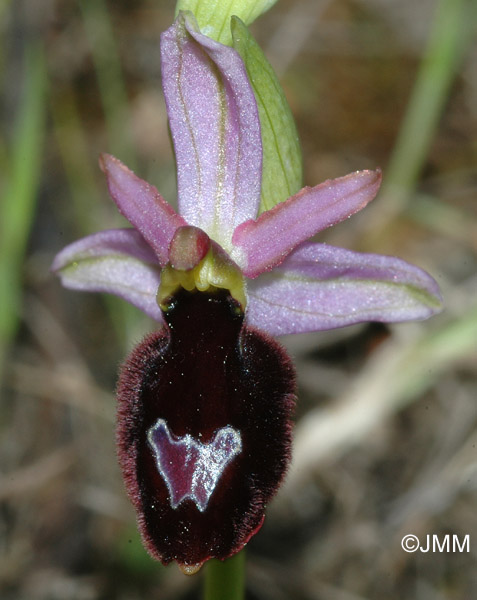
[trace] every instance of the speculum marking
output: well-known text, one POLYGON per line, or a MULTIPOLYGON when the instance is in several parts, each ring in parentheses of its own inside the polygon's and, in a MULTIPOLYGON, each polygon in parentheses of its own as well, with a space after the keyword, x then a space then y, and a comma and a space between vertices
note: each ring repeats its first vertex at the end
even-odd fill
POLYGON ((148 430, 147 438, 155 457, 157 467, 168 488, 171 506, 174 510, 186 499, 192 499, 201 513, 205 510, 225 468, 242 450, 242 445, 240 433, 230 426, 223 427, 217 430, 213 439, 207 444, 195 439, 189 434, 179 437, 173 435, 164 419, 158 419, 153 427, 148 430))

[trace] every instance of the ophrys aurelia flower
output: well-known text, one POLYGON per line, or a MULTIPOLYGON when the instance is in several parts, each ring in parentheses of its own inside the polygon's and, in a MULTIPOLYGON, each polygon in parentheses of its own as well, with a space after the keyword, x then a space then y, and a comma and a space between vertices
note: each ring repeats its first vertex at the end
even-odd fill
POLYGON ((259 216, 262 146, 256 101, 241 57, 231 48, 200 34, 192 16, 183 13, 161 39, 163 85, 177 164, 179 213, 174 212, 154 187, 139 178, 115 158, 103 154, 100 163, 107 178, 110 195, 134 228, 98 232, 69 246, 57 255, 53 267, 68 288, 108 292, 121 296, 155 319, 160 326, 133 351, 122 367, 118 389, 118 436, 119 456, 128 492, 136 509, 143 540, 150 553, 166 564, 174 560, 187 572, 195 572, 209 557, 225 558, 241 549, 263 523, 264 509, 283 477, 290 457, 291 418, 295 396, 294 371, 286 352, 269 335, 316 331, 364 321, 396 321, 427 318, 441 308, 438 286, 424 271, 397 258, 359 253, 307 241, 311 236, 362 209, 377 194, 381 178, 380 171, 362 171, 303 190, 259 216))

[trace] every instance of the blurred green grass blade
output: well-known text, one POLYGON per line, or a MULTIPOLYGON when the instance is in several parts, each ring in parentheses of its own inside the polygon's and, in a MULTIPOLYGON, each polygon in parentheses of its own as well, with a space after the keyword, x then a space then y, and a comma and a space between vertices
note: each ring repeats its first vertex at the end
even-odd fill
POLYGON ((83 15, 83 20, 93 59, 106 123, 109 142, 108 148, 104 150, 118 156, 130 168, 134 170, 136 161, 132 148, 128 112, 128 99, 118 50, 105 0, 79 0, 78 3, 83 15))
POLYGON ((414 197, 413 203, 406 207, 405 216, 422 225, 437 235, 444 236, 454 240, 461 245, 466 245, 473 249, 477 235, 477 221, 471 211, 449 203, 432 196, 423 194, 419 194, 414 197))
MULTIPOLYGON (((62 92, 61 97, 57 98, 52 93, 52 114, 55 136, 68 183, 74 209, 73 213, 78 235, 86 235, 91 233, 102 226, 94 223, 98 210, 98 203, 106 188, 105 184, 100 191, 94 167, 99 172, 98 161, 91 154, 76 102, 75 96, 71 88, 65 88, 62 92)), ((70 206, 66 208, 70 213, 70 206)))
POLYGON ((31 44, 25 51, 25 73, 22 104, 19 109, 10 161, 10 172, 6 174, 6 191, 0 206, 0 226, 1 230, 0 253, 0 369, 3 364, 6 348, 17 330, 20 309, 22 282, 22 265, 36 205, 45 122, 46 71, 42 47, 31 44))
MULTIPOLYGON (((113 29, 105 0, 79 0, 78 4, 82 12, 85 29, 89 41, 97 78, 105 118, 108 137, 108 147, 103 150, 119 157, 130 168, 134 170, 136 166, 136 157, 132 147, 128 98, 118 49, 114 36, 113 29)), ((106 301, 110 315, 122 344, 126 347, 130 342, 130 338, 136 335, 137 314, 135 309, 129 305, 115 298, 108 297, 106 301)))
POLYGON ((0 0, 0 20, 2 19, 4 14, 9 7, 10 7, 11 1, 12 0, 0 0))
MULTIPOLYGON (((98 184, 98 180, 95 176, 93 163, 99 173, 99 165, 90 154, 88 144, 72 89, 65 89, 59 99, 52 98, 52 113, 55 135, 69 187, 69 192, 72 203, 73 211, 69 204, 61 203, 64 210, 62 219, 66 219, 66 213, 73 216, 74 222, 74 233, 80 237, 111 226, 98 221, 101 202, 107 202, 107 190, 105 182, 102 187, 98 184)), ((114 299, 108 297, 108 311, 117 336, 123 346, 127 344, 126 334, 121 311, 114 299)), ((129 310, 126 304, 125 311, 129 310)))
MULTIPOLYGON (((11 0, 0 0, 0 36, 1 34, 5 35, 6 28, 7 28, 5 16, 7 11, 10 7, 11 0)), ((4 77, 5 79, 5 51, 0 52, 0 91, 5 84, 4 77)), ((4 41, 2 38, 2 44, 4 41)))
POLYGON ((400 379, 399 395, 406 403, 417 397, 437 381, 442 372, 458 361, 468 359, 471 363, 477 354, 477 305, 473 305, 453 319, 436 330, 429 331, 404 358, 401 365, 401 371, 403 375, 400 379))
MULTIPOLYGON (((10 8, 11 0, 0 0, 0 37, 2 44, 3 52, 0 52, 0 95, 3 96, 2 93, 6 84, 6 53, 5 49, 6 45, 5 41, 7 25, 6 12, 10 8)), ((0 174, 6 173, 9 169, 9 160, 5 136, 5 128, 0 129, 0 174)), ((0 199, 3 198, 5 185, 4 176, 0 180, 0 199)))
POLYGON ((452 84, 458 71, 459 66, 472 35, 472 31, 476 23, 476 0, 440 0, 437 6, 425 53, 421 62, 416 81, 389 164, 384 172, 383 193, 388 193, 387 204, 389 211, 388 218, 397 213, 406 201, 408 195, 414 188, 427 158, 430 146, 438 126, 440 118, 452 84))
MULTIPOLYGON (((101 205, 109 202, 105 177, 100 172, 96 157, 91 156, 77 105, 72 90, 64 90, 60 98, 52 100, 52 112, 55 135, 69 186, 69 193, 72 200, 73 212, 69 205, 62 204, 67 212, 73 214, 76 235, 81 236, 87 235, 99 230, 128 224, 117 214, 117 221, 105 223, 99 220, 102 214, 101 205), (99 178, 95 176, 95 167, 99 178)), ((137 310, 122 300, 105 294, 105 300, 110 319, 120 344, 126 349, 130 344, 131 339, 137 339, 137 327, 138 317, 137 310)))

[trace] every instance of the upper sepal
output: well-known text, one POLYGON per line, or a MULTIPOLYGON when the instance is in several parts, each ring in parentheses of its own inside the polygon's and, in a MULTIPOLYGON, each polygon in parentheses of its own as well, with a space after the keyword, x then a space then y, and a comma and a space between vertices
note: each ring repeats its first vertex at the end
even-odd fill
POLYGON ((191 13, 181 13, 176 21, 161 37, 162 81, 176 157, 177 167, 179 208, 187 223, 201 228, 226 249, 230 249, 230 242, 234 228, 242 222, 256 216, 259 207, 262 156, 260 128, 257 106, 244 64, 236 51, 201 34, 191 13))

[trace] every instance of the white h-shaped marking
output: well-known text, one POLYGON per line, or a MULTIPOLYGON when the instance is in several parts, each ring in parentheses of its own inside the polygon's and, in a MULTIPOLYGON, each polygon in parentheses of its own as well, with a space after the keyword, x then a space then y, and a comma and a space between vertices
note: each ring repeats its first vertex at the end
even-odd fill
POLYGON ((195 440, 189 433, 180 438, 172 435, 165 420, 160 419, 150 428, 147 435, 148 441, 154 453, 157 467, 169 490, 171 508, 176 509, 182 501, 188 498, 194 501, 199 511, 204 511, 222 473, 231 460, 241 452, 242 446, 240 433, 229 426, 218 429, 213 440, 206 444, 195 440))

